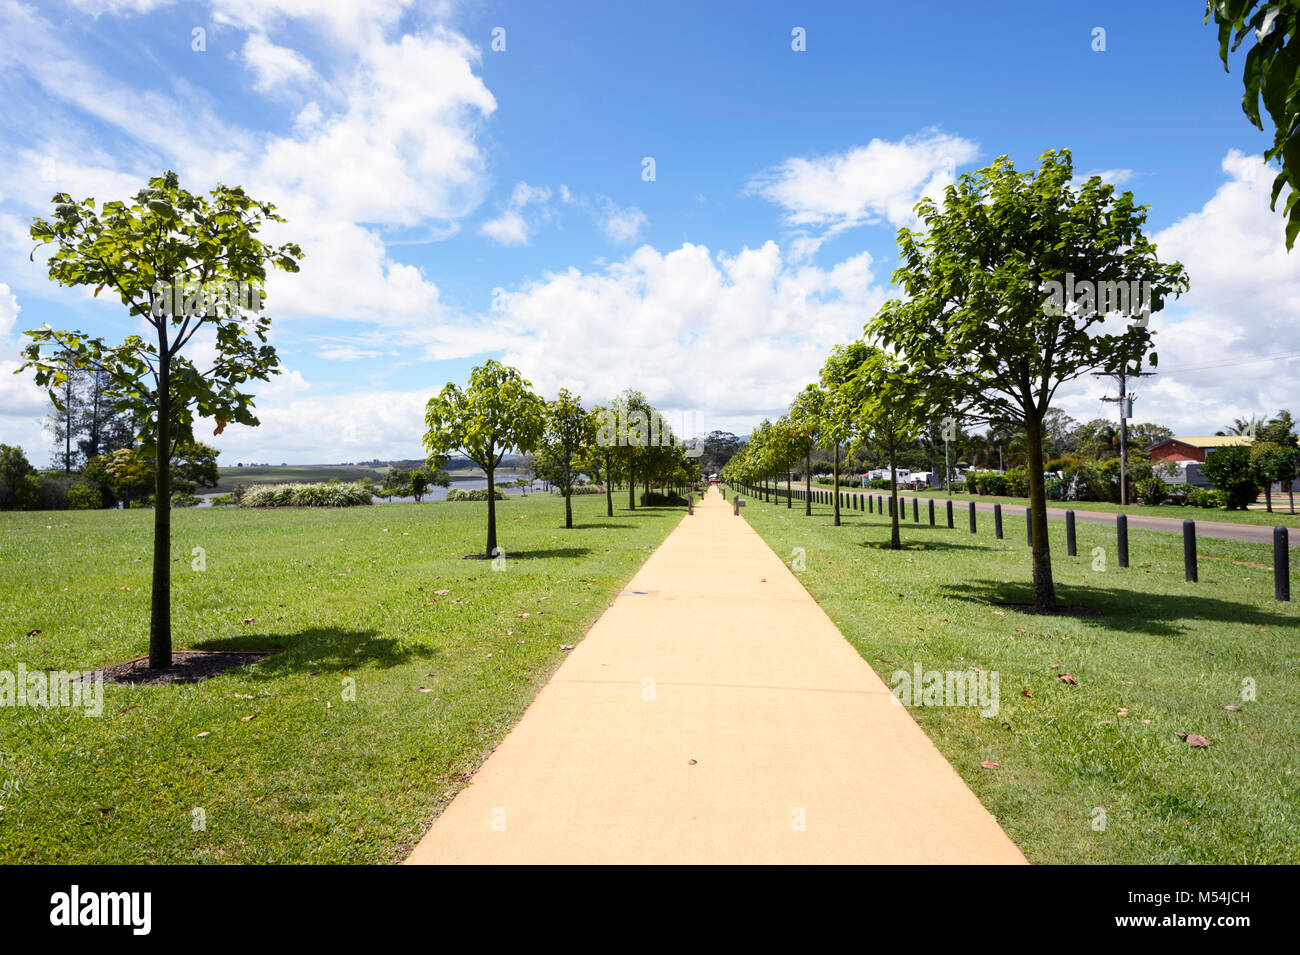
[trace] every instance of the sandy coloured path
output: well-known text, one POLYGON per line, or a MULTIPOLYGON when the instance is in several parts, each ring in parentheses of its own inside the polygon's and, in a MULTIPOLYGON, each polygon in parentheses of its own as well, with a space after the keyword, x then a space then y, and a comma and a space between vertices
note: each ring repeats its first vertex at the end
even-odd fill
POLYGON ((1024 857, 860 655, 853 649, 784 563, 713 488, 653 554, 529 706, 521 720, 417 845, 408 863, 1024 863, 1024 857))

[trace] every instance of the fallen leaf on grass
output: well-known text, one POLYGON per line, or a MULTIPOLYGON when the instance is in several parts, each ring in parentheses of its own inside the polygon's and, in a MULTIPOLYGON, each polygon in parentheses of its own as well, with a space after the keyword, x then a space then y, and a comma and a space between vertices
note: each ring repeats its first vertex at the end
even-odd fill
POLYGON ((574 645, 562 644, 560 646, 560 650, 570 650, 574 649, 574 645))
POLYGON ((525 613, 520 613, 516 615, 519 618, 524 619, 528 619, 531 617, 531 613, 523 612, 525 613))
POLYGON ((233 694, 234 698, 241 699, 254 699, 254 696, 250 694, 235 693, 233 694))
POLYGON ((436 593, 434 594, 443 596, 451 594, 449 589, 441 589, 434 592, 436 593))
POLYGON ((1072 674, 1068 673, 1058 674, 1058 680, 1069 685, 1077 685, 1077 681, 1072 674))
POLYGON ((33 629, 27 632, 27 637, 33 637, 41 633, 42 631, 38 629, 33 629))
POLYGON ((1122 708, 1117 711, 1117 716, 1123 718, 1129 717, 1130 713, 1127 708, 1122 708))
POLYGON ((210 731, 203 731, 196 735, 200 738, 206 737, 210 735, 210 731))
POLYGON ((989 760, 983 760, 980 765, 982 768, 989 769, 1003 769, 1002 765, 996 762, 989 760))
POLYGON ((119 715, 124 714, 133 710, 139 709, 141 707, 138 705, 133 705, 125 708, 119 711, 119 715))
POLYGON ((243 624, 252 624, 256 622, 254 617, 250 617, 248 618, 244 618, 242 621, 243 624))
POLYGON ((1198 734, 1189 734, 1185 732, 1180 732, 1176 734, 1178 738, 1193 747, 1200 748, 1210 747, 1211 743, 1208 739, 1198 734))
POLYGON ((257 714, 251 714, 240 718, 241 720, 246 722, 254 719, 257 714))
POLYGON ((1032 690, 1029 688, 1023 688, 1022 691, 1022 695, 1028 698, 1032 698, 1033 696, 1032 690))
POLYGON ((1228 711, 1237 712, 1242 710, 1242 707, 1239 705, 1231 704, 1224 706, 1224 709, 1228 711))

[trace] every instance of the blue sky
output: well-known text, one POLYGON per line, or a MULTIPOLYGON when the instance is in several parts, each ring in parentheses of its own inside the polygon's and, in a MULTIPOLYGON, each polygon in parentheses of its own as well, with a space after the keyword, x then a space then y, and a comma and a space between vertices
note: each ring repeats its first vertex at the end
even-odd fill
MULTIPOLYGON (((1005 153, 1026 168, 1047 148, 1071 148, 1079 174, 1102 173, 1148 203, 1162 254, 1186 264, 1193 291, 1156 319, 1163 376, 1143 384, 1136 415, 1194 435, 1295 402, 1292 321, 1300 299, 1300 260, 1284 253, 1281 217, 1266 208, 1273 175, 1259 157, 1268 140, 1241 115, 1239 70, 1223 72, 1201 2, 1025 2, 1000 5, 995 16, 971 3, 655 3, 329 3, 312 0, 222 0, 194 4, 139 0, 71 0, 29 5, 0 1, 0 419, 0 438, 48 461, 41 395, 15 368, 21 329, 48 323, 118 337, 134 328, 117 305, 50 284, 25 235, 25 218, 46 212, 53 191, 126 199, 152 174, 173 167, 195 191, 225 180, 279 205, 307 256, 301 274, 273 278, 267 308, 286 373, 259 391, 260 429, 232 427, 215 439, 223 460, 318 462, 420 455, 421 407, 430 394, 489 355, 517 364, 548 396, 564 385, 595 401, 637 386, 688 430, 746 430, 762 416, 778 414, 834 344, 851 339, 890 292, 896 233, 919 197, 1005 153), (793 29, 805 30, 806 50, 792 50, 793 29), (505 50, 492 50, 493 29, 504 29, 505 50), (643 178, 644 158, 654 158, 654 181, 643 178)), ((1107 413, 1091 381, 1061 395, 1064 409, 1084 420, 1107 413)))

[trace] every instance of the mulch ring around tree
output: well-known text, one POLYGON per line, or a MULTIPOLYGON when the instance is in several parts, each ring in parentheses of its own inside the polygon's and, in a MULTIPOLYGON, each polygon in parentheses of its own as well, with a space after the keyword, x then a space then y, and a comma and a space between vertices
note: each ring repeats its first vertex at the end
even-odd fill
POLYGON ((204 651, 178 650, 172 652, 172 667, 151 670, 146 656, 115 664, 84 674, 82 679, 92 681, 101 676, 104 683, 135 685, 158 685, 199 683, 220 675, 225 672, 265 658, 268 652, 204 651))

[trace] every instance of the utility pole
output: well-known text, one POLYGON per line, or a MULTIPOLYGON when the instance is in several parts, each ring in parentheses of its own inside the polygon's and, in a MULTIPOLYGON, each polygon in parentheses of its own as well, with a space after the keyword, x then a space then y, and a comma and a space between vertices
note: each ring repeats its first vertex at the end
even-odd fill
MULTIPOLYGON (((1104 402, 1116 402, 1119 408, 1120 454, 1121 463, 1120 482, 1121 505, 1129 505, 1127 482, 1127 419, 1132 417, 1133 402, 1137 397, 1136 393, 1128 394, 1127 389, 1127 378, 1130 374, 1126 366, 1122 366, 1118 373, 1093 373, 1093 377, 1106 377, 1115 378, 1118 383, 1118 397, 1104 396, 1100 399, 1104 402)), ((1153 373, 1139 372, 1132 373, 1134 377, 1150 377, 1153 373)))

